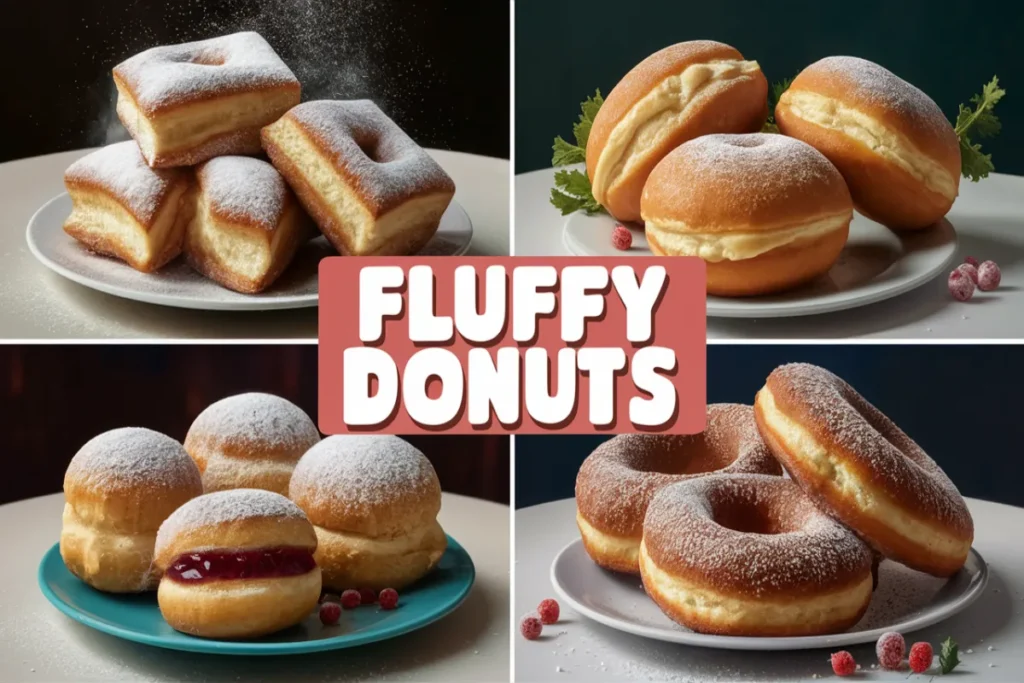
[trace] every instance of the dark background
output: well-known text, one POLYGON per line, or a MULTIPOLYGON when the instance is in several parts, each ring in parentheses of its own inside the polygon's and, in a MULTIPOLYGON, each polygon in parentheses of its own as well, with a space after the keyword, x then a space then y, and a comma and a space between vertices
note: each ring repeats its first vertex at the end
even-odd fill
MULTIPOLYGON (((954 345, 710 345, 707 349, 707 402, 751 403, 770 371, 787 362, 809 362, 824 367, 843 378, 915 440, 946 472, 963 495, 1024 507, 1022 446, 1024 442, 1024 420, 1021 413, 1024 382, 1024 346, 954 345)), ((563 436, 516 436, 516 506, 521 507, 574 496, 575 476, 584 458, 607 437, 563 436)))
MULTIPOLYGON (((117 427, 140 426, 155 429, 182 442, 194 418, 213 401, 241 392, 260 391, 277 394, 297 404, 317 421, 317 347, 313 345, 266 346, 108 345, 68 346, 0 345, 0 416, 0 452, 7 463, 4 476, 0 478, 0 504, 62 490, 64 472, 73 455, 91 437, 117 427)), ((509 504, 510 448, 507 436, 438 436, 405 437, 428 456, 437 471, 443 490, 509 504)))
POLYGON ((303 84, 303 100, 371 98, 421 145, 509 158, 509 2, 502 0, 443 2, 432 0, 48 0, 24 2, 0 1, 0 26, 5 27, 0 49, 4 95, 0 118, 0 161, 98 145, 128 139, 114 112, 116 93, 110 72, 121 60, 154 46, 209 38, 243 30, 256 30, 267 39, 303 84))
POLYGON ((551 142, 556 133, 571 140, 571 125, 579 115, 579 103, 597 87, 606 95, 622 76, 649 54, 674 43, 696 39, 712 39, 735 46, 747 59, 757 59, 770 83, 792 77, 811 63, 826 56, 848 54, 875 61, 927 92, 950 118, 996 74, 1008 93, 996 110, 1004 123, 1003 133, 982 145, 1000 173, 1024 174, 1024 69, 1020 65, 1021 40, 1024 35, 1024 2, 979 3, 932 0, 858 0, 854 3, 799 0, 708 2, 669 0, 590 0, 585 3, 521 0, 516 6, 516 173, 551 166, 551 142))

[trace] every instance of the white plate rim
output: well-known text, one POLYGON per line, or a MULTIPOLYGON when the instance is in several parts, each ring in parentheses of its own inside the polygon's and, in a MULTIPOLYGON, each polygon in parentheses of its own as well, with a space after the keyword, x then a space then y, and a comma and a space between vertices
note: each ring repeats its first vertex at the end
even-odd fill
POLYGON ((901 622, 870 630, 818 636, 776 637, 755 637, 721 636, 669 629, 649 627, 610 617, 579 602, 562 586, 556 575, 555 568, 562 556, 582 545, 582 539, 575 539, 564 547, 556 555, 550 566, 549 575, 553 588, 560 598, 575 610, 586 617, 611 628, 650 639, 686 645, 717 649, 755 651, 778 650, 808 650, 874 642, 884 633, 890 631, 908 633, 922 629, 945 620, 966 609, 982 595, 990 576, 989 568, 981 554, 973 546, 969 552, 980 565, 980 579, 973 584, 962 594, 942 608, 901 622))

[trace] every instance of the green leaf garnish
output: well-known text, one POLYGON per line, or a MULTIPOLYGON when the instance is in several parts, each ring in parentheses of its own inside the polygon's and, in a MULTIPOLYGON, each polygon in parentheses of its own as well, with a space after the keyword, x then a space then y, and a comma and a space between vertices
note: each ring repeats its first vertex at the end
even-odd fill
POLYGON ((960 662, 958 655, 958 644, 949 637, 941 644, 939 659, 942 674, 949 674, 960 662))
POLYGON ((792 83, 793 79, 782 79, 784 80, 772 84, 768 96, 768 114, 767 119, 762 128, 762 132, 767 133, 778 133, 780 132, 774 118, 775 109, 782 94, 789 88, 792 83))
MULTIPOLYGON (((591 184, 586 173, 576 170, 560 171, 555 173, 555 187, 551 191, 550 201, 564 216, 581 210, 589 214, 605 211, 593 197, 591 184)), ((604 101, 600 91, 596 90, 593 97, 589 97, 581 103, 581 113, 578 121, 573 126, 573 133, 576 143, 575 145, 558 136, 554 138, 552 162, 553 166, 557 167, 586 162, 586 147, 593 122, 604 101)))
POLYGON ((589 214, 597 213, 603 211, 603 207, 593 198, 589 179, 583 171, 572 169, 574 170, 563 170, 555 172, 555 183, 556 187, 551 190, 551 202, 564 216, 581 210, 589 214))
POLYGON ((982 153, 980 144, 972 141, 971 136, 978 138, 989 138, 999 133, 1001 129, 1001 122, 992 110, 1007 92, 999 86, 997 77, 993 77, 991 81, 983 86, 981 94, 972 96, 970 102, 974 107, 961 104, 955 125, 955 131, 959 139, 961 155, 961 169, 963 176, 975 182, 988 176, 994 169, 991 159, 991 154, 982 153))

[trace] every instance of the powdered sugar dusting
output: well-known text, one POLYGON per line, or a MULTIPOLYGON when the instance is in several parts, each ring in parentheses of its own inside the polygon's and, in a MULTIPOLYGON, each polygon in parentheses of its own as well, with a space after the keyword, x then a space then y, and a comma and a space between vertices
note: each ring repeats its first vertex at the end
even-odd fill
POLYGON ((190 428, 186 442, 194 438, 210 438, 221 441, 230 440, 252 445, 269 447, 275 450, 287 450, 295 452, 297 456, 313 445, 320 441, 320 434, 313 422, 303 410, 286 399, 270 394, 253 392, 228 397, 211 404, 196 419, 190 428))
POLYGON ((66 184, 85 183, 97 185, 103 188, 119 201, 143 224, 150 223, 156 216, 174 181, 182 177, 182 171, 178 169, 151 169, 146 163, 137 144, 133 141, 126 141, 104 147, 77 160, 67 169, 64 176, 66 184))
POLYGON ((271 164, 256 158, 237 156, 226 156, 212 159, 201 166, 198 171, 198 178, 201 188, 213 210, 228 219, 254 224, 268 231, 275 229, 281 217, 288 190, 283 178, 271 164))
POLYGON ((199 470, 180 443, 164 434, 145 428, 128 427, 112 430, 96 436, 85 444, 72 459, 65 476, 65 489, 70 480, 92 489, 109 491, 130 489, 144 484, 169 489, 188 487, 199 491, 202 487, 199 470))

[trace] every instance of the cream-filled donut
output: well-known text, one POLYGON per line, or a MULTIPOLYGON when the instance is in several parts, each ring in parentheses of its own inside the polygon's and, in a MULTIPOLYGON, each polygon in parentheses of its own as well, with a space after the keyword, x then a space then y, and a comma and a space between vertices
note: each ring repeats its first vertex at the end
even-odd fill
POLYGON ((120 428, 98 435, 85 444, 72 459, 64 478, 65 503, 60 540, 60 553, 69 571, 96 589, 118 593, 140 592, 155 589, 160 573, 152 566, 157 530, 167 517, 179 507, 203 492, 198 469, 179 442, 165 435, 145 428, 120 428))
POLYGON ((296 467, 290 484, 290 496, 307 515, 314 526, 318 540, 316 559, 323 572, 324 585, 334 590, 357 588, 401 588, 424 576, 438 563, 446 548, 447 539, 436 518, 441 506, 441 487, 429 459, 409 443, 395 436, 345 436, 328 437, 307 452, 296 467))

